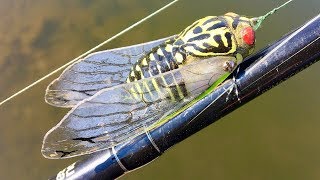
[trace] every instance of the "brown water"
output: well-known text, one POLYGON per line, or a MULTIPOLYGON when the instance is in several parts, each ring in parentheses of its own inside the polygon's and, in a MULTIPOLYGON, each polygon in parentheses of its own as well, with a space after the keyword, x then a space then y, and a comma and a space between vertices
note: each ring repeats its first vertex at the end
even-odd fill
MULTIPOLYGON (((171 149, 157 160, 147 166, 127 175, 122 179, 239 179, 320 179, 320 174, 320 121, 319 114, 320 100, 319 91, 320 85, 319 78, 320 64, 318 63, 244 106, 212 125, 171 149)), ((101 0, 97 1, 83 0, 1 0, 0 8, 0 99, 3 99, 88 49, 169 2, 169 0, 154 1, 146 0, 101 0)), ((63 160, 48 160, 42 157, 40 151, 43 135, 62 118, 67 111, 47 105, 43 99, 46 86, 56 75, 15 99, 0 108, 0 179, 44 179, 50 177, 77 159, 63 160)), ((193 21, 203 16, 223 14, 228 11, 254 16, 260 15, 285 1, 252 0, 226 1, 198 0, 199 1, 184 0, 108 45, 103 49, 124 46, 160 38, 177 33, 193 21)), ((297 0, 264 23, 262 29, 257 32, 257 49, 261 48, 319 13, 320 0, 297 0)))

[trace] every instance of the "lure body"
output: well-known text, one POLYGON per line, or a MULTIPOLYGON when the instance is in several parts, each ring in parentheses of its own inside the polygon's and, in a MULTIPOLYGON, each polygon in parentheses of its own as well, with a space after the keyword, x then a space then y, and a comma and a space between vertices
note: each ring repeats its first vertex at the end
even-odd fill
POLYGON ((109 148, 152 129, 164 123, 183 109, 194 102, 208 87, 219 85, 243 58, 250 54, 254 46, 255 39, 253 27, 253 22, 249 19, 233 13, 228 13, 223 16, 208 16, 195 22, 184 30, 178 35, 147 43, 129 47, 95 53, 72 65, 63 72, 61 76, 48 86, 46 94, 46 102, 52 105, 60 107, 72 107, 69 113, 62 119, 60 123, 49 131, 44 138, 42 150, 43 155, 48 158, 65 158, 90 153, 109 148))
MULTIPOLYGON (((216 56, 232 56, 237 57, 241 62, 242 56, 241 52, 236 52, 238 44, 234 33, 235 33, 238 26, 241 21, 250 24, 250 20, 244 17, 241 17, 233 13, 229 13, 224 16, 209 16, 201 19, 195 22, 184 30, 177 36, 170 39, 153 49, 136 63, 132 68, 126 81, 128 83, 136 81, 170 71, 176 69, 197 59, 216 56)), ((183 86, 176 86, 170 94, 171 100, 182 99, 188 95, 187 89, 183 86)), ((249 29, 245 29, 245 36, 243 37, 249 46, 253 45, 255 40, 254 33, 250 27, 249 29)), ((141 87, 137 85, 131 91, 141 92, 141 87)), ((168 83, 166 79, 163 79, 164 83, 168 83)), ((248 54, 243 53, 245 57, 248 54)))

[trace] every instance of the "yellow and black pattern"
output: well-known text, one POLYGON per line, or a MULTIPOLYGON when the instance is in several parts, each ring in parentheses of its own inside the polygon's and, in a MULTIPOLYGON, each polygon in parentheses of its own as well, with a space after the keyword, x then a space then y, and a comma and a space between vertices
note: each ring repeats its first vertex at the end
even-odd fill
MULTIPOLYGON (((208 16, 197 21, 187 28, 178 36, 177 40, 173 44, 175 53, 181 52, 187 54, 194 56, 201 57, 215 56, 222 55, 228 55, 234 53, 236 50, 236 43, 228 24, 227 19, 223 16, 208 16)), ((174 56, 180 56, 179 54, 174 56)))
MULTIPOLYGON (((128 83, 131 82, 161 74, 178 68, 185 64, 189 61, 205 59, 209 57, 218 56, 233 56, 240 60, 242 59, 242 55, 247 53, 245 52, 241 52, 242 49, 247 50, 247 47, 240 47, 239 33, 236 29, 240 29, 246 26, 251 26, 250 21, 248 18, 240 16, 234 13, 228 13, 223 16, 209 16, 201 19, 195 22, 182 31, 179 35, 166 41, 166 42, 154 48, 148 53, 140 59, 137 62, 132 68, 127 80, 128 83)), ((175 84, 175 88, 171 86, 172 92, 169 97, 173 100, 182 99, 187 95, 187 90, 183 84, 175 84)), ((163 82, 154 82, 153 85, 156 90, 160 84, 170 84, 169 80, 165 78, 161 78, 163 82)), ((136 87, 131 90, 136 98, 137 97, 142 88, 140 87, 136 87)), ((145 87, 148 89, 153 89, 153 88, 145 87)))
MULTIPOLYGON (((155 76, 178 68, 181 63, 177 62, 173 56, 171 43, 175 40, 172 38, 162 45, 154 48, 149 53, 139 60, 137 62, 131 69, 131 71, 127 79, 128 83, 142 79, 155 76)), ((184 98, 187 94, 184 84, 177 84, 174 76, 162 76, 161 80, 157 80, 152 81, 152 86, 154 86, 149 88, 150 84, 144 84, 145 87, 141 87, 137 83, 136 86, 131 89, 132 93, 136 98, 139 97, 139 94, 142 94, 142 89, 158 89, 158 94, 160 91, 159 89, 164 87, 169 90, 170 99, 175 100, 180 100, 184 98)), ((152 92, 149 90, 151 96, 153 96, 155 92, 152 92)))

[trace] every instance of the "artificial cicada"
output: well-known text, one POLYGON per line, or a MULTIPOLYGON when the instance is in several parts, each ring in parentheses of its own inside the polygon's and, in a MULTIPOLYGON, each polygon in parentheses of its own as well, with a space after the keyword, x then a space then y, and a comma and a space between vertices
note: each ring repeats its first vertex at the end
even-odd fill
POLYGON ((255 18, 250 19, 233 13, 228 13, 222 16, 209 16, 198 20, 178 34, 170 37, 142 44, 121 48, 93 53, 69 67, 55 80, 48 86, 45 99, 47 103, 59 107, 72 108, 62 120, 44 136, 42 151, 43 155, 48 158, 64 158, 91 153, 112 147, 159 126, 167 121, 176 114, 183 108, 189 105, 210 87, 220 85, 243 59, 253 52, 255 41, 255 34, 254 27, 257 23, 255 18))

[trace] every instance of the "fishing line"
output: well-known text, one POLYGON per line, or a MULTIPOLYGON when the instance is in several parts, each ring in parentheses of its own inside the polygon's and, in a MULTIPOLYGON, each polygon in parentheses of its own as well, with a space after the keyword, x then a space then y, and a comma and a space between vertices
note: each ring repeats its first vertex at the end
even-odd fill
POLYGON ((93 48, 82 54, 74 59, 63 65, 46 75, 27 86, 4 100, 0 102, 0 106, 17 96, 26 91, 34 86, 38 84, 49 77, 70 65, 78 61, 82 58, 95 51, 99 48, 106 44, 122 35, 131 30, 135 27, 146 21, 155 15, 159 13, 167 8, 171 6, 175 3, 179 1, 180 0, 174 0, 161 8, 142 19, 128 27, 123 30, 117 34, 106 40, 101 43, 93 48))
POLYGON ((288 4, 294 0, 290 0, 286 2, 280 6, 273 9, 264 15, 256 18, 252 18, 253 22, 254 20, 256 24, 255 23, 254 27, 255 32, 261 25, 264 20, 269 16, 275 13, 275 12, 288 4))

